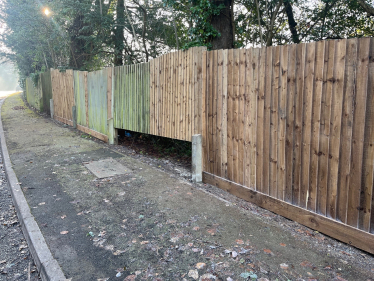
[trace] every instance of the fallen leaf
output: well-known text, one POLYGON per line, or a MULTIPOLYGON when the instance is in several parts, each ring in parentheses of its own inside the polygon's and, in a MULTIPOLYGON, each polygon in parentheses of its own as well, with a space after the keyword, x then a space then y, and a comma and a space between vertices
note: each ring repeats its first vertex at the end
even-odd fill
POLYGON ((64 216, 61 216, 61 220, 62 219, 66 218, 66 215, 62 215, 64 216))
POLYGON ((189 270, 188 275, 190 277, 194 279, 195 280, 197 280, 199 276, 198 271, 196 270, 189 270))
POLYGON ((236 242, 238 244, 244 244, 243 240, 239 239, 237 239, 236 242))
POLYGON ((97 281, 106 281, 110 279, 108 278, 99 278, 101 279, 97 279, 97 281))
POLYGON ((235 251, 231 251, 233 252, 231 254, 233 258, 236 258, 238 255, 239 254, 235 251))
POLYGON ((60 234, 64 235, 68 233, 70 231, 64 231, 60 232, 60 234))
POLYGON ((198 269, 203 269, 206 265, 206 263, 200 263, 202 262, 198 263, 197 263, 195 267, 198 269))
POLYGON ((200 227, 196 226, 192 228, 194 229, 192 230, 196 231, 200 229, 200 227))
POLYGON ((130 275, 126 277, 123 281, 134 281, 136 279, 136 275, 130 275))
POLYGON ((150 242, 148 241, 142 241, 141 244, 142 245, 148 244, 150 242))
POLYGON ((286 245, 287 244, 281 243, 280 242, 280 246, 285 247, 286 245))
POLYGON ((304 267, 308 267, 313 268, 313 265, 308 261, 304 261, 299 264, 304 267))
POLYGON ((287 264, 283 263, 279 265, 281 266, 280 267, 285 270, 287 270, 289 266, 287 264))
POLYGON ((39 206, 44 205, 45 205, 45 202, 42 202, 37 205, 41 205, 39 206))
POLYGON ((263 251, 267 254, 273 254, 271 250, 269 249, 264 249, 263 251))
POLYGON ((4 260, 2 261, 0 261, 0 264, 6 263, 8 261, 4 260))

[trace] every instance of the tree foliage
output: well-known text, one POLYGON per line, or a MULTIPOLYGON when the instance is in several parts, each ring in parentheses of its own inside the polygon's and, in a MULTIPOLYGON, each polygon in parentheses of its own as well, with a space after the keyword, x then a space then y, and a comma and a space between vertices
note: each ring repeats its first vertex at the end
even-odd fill
POLYGON ((332 39, 368 36, 373 36, 374 5, 372 0, 149 0, 0 0, 0 58, 14 62, 18 68, 21 78, 53 68, 65 69, 69 68, 92 71, 107 66, 144 62, 172 50, 188 48, 192 46, 206 46, 211 49, 237 47, 266 46, 332 39), (47 16, 43 12, 47 7, 52 13, 47 16))

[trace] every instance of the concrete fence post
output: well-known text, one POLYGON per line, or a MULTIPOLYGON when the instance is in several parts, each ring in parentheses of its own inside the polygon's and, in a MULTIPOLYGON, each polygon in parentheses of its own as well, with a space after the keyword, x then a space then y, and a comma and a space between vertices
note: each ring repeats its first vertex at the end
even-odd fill
POLYGON ((50 111, 51 117, 53 120, 54 116, 54 104, 53 99, 50 99, 50 111))
POLYGON ((192 181, 196 183, 202 182, 202 134, 192 135, 192 181))
POLYGON ((77 115, 76 106, 72 106, 72 114, 73 128, 77 128, 77 115))
POLYGON ((118 129, 114 128, 114 122, 113 118, 109 118, 111 119, 108 119, 108 142, 110 145, 114 145, 118 144, 118 136, 117 138, 118 133, 118 129))

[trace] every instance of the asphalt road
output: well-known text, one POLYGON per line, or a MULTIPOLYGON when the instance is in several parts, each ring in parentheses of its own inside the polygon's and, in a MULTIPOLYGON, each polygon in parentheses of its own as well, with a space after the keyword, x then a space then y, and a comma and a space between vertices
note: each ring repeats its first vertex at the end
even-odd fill
MULTIPOLYGON (((7 180, 3 165, 2 156, 0 152, 0 280, 39 280, 34 263, 29 251, 20 226, 13 204, 11 194, 8 187, 7 180)), ((9 93, 0 92, 0 98, 2 98, 9 93)))

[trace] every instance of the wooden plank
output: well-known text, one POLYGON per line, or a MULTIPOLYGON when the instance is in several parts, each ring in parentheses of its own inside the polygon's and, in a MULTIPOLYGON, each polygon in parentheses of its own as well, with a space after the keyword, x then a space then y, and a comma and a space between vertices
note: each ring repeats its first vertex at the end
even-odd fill
POLYGON ((332 107, 330 134, 329 159, 329 178, 327 194, 327 215, 335 220, 336 214, 338 185, 338 171, 340 151, 341 118, 342 114, 343 96, 345 66, 346 50, 346 39, 336 40, 334 74, 335 81, 333 86, 332 107))
POLYGON ((163 131, 164 133, 164 76, 165 72, 164 65, 164 60, 165 56, 161 56, 160 59, 159 71, 160 75, 159 101, 158 107, 159 105, 159 130, 158 135, 160 136, 164 136, 163 131))
POLYGON ((370 38, 361 38, 358 43, 357 72, 360 75, 357 75, 356 92, 354 107, 354 113, 352 137, 352 154, 351 163, 350 184, 348 194, 348 203, 347 224, 358 228, 358 221, 360 205, 360 195, 362 188, 362 174, 363 152, 364 142, 366 106, 368 87, 368 72, 370 45, 370 38))
POLYGON ((264 137, 263 156, 263 191, 266 195, 270 193, 270 170, 269 172, 270 164, 270 122, 271 124, 270 118, 271 112, 272 90, 272 82, 273 76, 272 78, 273 56, 272 47, 266 47, 266 60, 265 77, 266 81, 265 86, 264 114, 264 134, 263 139, 264 137))
POLYGON ((228 50, 222 50, 222 118, 221 137, 220 135, 221 141, 221 176, 227 179, 227 165, 228 153, 227 149, 228 141, 228 50))
POLYGON ((223 63, 223 51, 218 49, 217 54, 217 75, 216 73, 217 79, 217 120, 216 137, 216 141, 215 141, 217 149, 216 150, 217 152, 216 157, 217 155, 216 162, 216 175, 222 176, 221 172, 222 168, 222 144, 221 146, 222 140, 222 108, 223 100, 222 95, 222 91, 223 63))
POLYGON ((329 169, 328 165, 329 161, 329 146, 330 128, 332 92, 334 81, 335 40, 330 40, 325 42, 325 56, 323 80, 323 85, 321 101, 321 119, 320 124, 319 157, 318 169, 317 184, 318 189, 317 196, 317 212, 323 215, 326 215, 327 207, 327 195, 328 175, 329 169))
POLYGON ((250 127, 249 125, 250 133, 250 156, 249 154, 250 160, 250 183, 253 189, 256 189, 257 173, 257 145, 258 147, 257 141, 257 137, 256 135, 258 130, 257 123, 257 101, 259 94, 259 70, 260 49, 256 48, 257 49, 252 49, 252 59, 249 63, 249 67, 253 73, 253 79, 251 84, 250 107, 250 127))
POLYGON ((56 120, 65 124, 70 125, 68 126, 73 126, 73 122, 72 121, 62 117, 56 116, 55 115, 55 120, 56 120))
POLYGON ((259 84, 257 100, 257 118, 256 141, 256 150, 257 154, 256 163, 256 190, 259 190, 260 192, 264 192, 264 184, 263 169, 264 163, 268 163, 264 159, 264 135, 265 137, 264 130, 264 117, 265 95, 265 83, 266 77, 265 73, 266 59, 266 48, 261 48, 259 51, 259 66, 258 64, 259 72, 259 84))
POLYGON ((247 201, 285 217, 300 223, 308 227, 356 247, 373 254, 374 252, 374 235, 349 226, 302 208, 290 204, 278 199, 266 195, 257 191, 252 190, 238 184, 205 172, 203 174, 203 182, 206 183, 211 184, 247 201))
POLYGON ((211 157, 212 161, 212 170, 214 174, 218 174, 218 168, 216 164, 219 160, 219 148, 217 144, 217 133, 218 135, 217 128, 217 90, 218 76, 217 78, 218 66, 217 62, 218 56, 218 52, 219 51, 215 50, 211 52, 213 52, 212 69, 213 82, 211 90, 212 100, 212 113, 211 111, 212 117, 212 145, 211 150, 214 155, 214 158, 211 157))
POLYGON ((182 75, 181 84, 181 91, 182 95, 181 104, 181 110, 180 129, 180 138, 181 140, 185 140, 185 134, 186 136, 185 129, 186 125, 185 121, 186 109, 186 63, 186 57, 187 51, 183 51, 182 55, 182 59, 181 64, 182 62, 181 71, 181 77, 182 75))
POLYGON ((207 63, 208 71, 208 77, 207 86, 208 84, 206 95, 207 93, 208 109, 208 137, 209 141, 208 146, 209 151, 208 152, 208 167, 210 168, 206 169, 214 174, 214 164, 215 156, 213 134, 214 125, 213 118, 213 111, 214 113, 213 104, 213 84, 214 78, 213 80, 214 72, 213 73, 214 65, 214 58, 213 56, 214 52, 212 51, 208 53, 208 65, 207 63))
POLYGON ((252 170, 251 161, 251 151, 252 147, 251 140, 251 134, 253 134, 252 121, 251 117, 253 112, 251 108, 252 104, 252 96, 256 94, 256 99, 258 94, 254 92, 253 70, 254 72, 252 61, 252 54, 254 50, 252 47, 251 49, 247 49, 245 53, 244 70, 242 69, 239 71, 244 73, 245 81, 242 81, 242 74, 240 77, 241 83, 245 82, 243 86, 244 90, 242 89, 244 97, 244 124, 242 134, 244 137, 243 141, 244 147, 244 158, 243 162, 244 178, 243 185, 251 188, 256 189, 255 185, 251 185, 251 174, 252 170))
POLYGON ((233 105, 232 109, 233 113, 232 118, 232 140, 233 160, 232 164, 233 174, 233 179, 235 182, 239 182, 239 174, 238 157, 239 131, 238 133, 239 127, 239 84, 240 80, 239 71, 239 51, 234 49, 233 54, 233 96, 233 105))
POLYGON ((269 178, 270 191, 269 195, 274 197, 278 197, 277 186, 277 173, 278 151, 278 117, 279 113, 278 109, 279 103, 279 95, 280 57, 280 46, 276 46, 272 48, 273 54, 272 77, 272 86, 270 122, 270 155, 269 178))
POLYGON ((79 125, 77 125, 77 128, 78 130, 90 135, 107 143, 108 143, 108 136, 99 132, 93 130, 83 126, 79 125))
POLYGON ((227 159, 228 157, 227 164, 227 178, 233 181, 233 118, 234 114, 233 112, 234 94, 233 90, 234 86, 233 83, 234 53, 234 49, 229 49, 228 52, 228 60, 227 81, 228 85, 227 102, 227 159))
POLYGON ((293 174, 293 204, 298 205, 300 204, 300 196, 301 174, 301 170, 302 156, 301 152, 302 146, 302 136, 303 112, 304 108, 303 107, 304 75, 305 66, 306 44, 298 44, 296 48, 296 82, 295 105, 295 113, 294 136, 294 151, 293 174))
POLYGON ((353 114, 355 95, 356 72, 357 54, 357 39, 349 39, 347 42, 347 51, 345 65, 345 82, 343 94, 343 101, 341 130, 340 147, 339 171, 338 184, 337 211, 336 219, 346 224, 347 207, 349 183, 350 165, 351 155, 352 133, 353 114))
POLYGON ((154 102, 155 83, 154 64, 155 60, 154 59, 150 61, 150 113, 149 111, 150 117, 150 134, 154 134, 154 122, 155 114, 154 108, 155 100, 154 102))
POLYGON ((175 56, 176 52, 172 52, 174 53, 171 53, 171 79, 170 84, 171 82, 171 102, 170 100, 171 106, 171 130, 170 134, 171 138, 175 138, 175 132, 176 126, 175 122, 176 102, 176 91, 175 87, 176 73, 175 56))
POLYGON ((88 73, 86 70, 84 73, 84 83, 85 99, 85 104, 86 120, 86 126, 89 127, 89 112, 88 95, 88 82, 87 84, 88 77, 88 73))
POLYGON ((302 132, 302 152, 301 175, 300 198, 300 202, 299 206, 303 208, 307 208, 307 200, 309 187, 310 173, 310 159, 311 139, 312 117, 314 82, 315 49, 315 42, 311 43, 308 43, 306 47, 306 57, 304 79, 304 97, 303 102, 304 108, 302 132))
POLYGON ((294 128, 295 112, 294 107, 296 91, 296 43, 288 46, 288 62, 287 81, 288 79, 287 88, 286 115, 286 125, 285 148, 285 161, 286 165, 285 178, 285 186, 284 201, 292 204, 293 188, 293 156, 294 132, 294 128))
POLYGON ((113 68, 109 68, 105 69, 107 70, 107 119, 109 119, 113 118, 112 107, 112 75, 113 68))
POLYGON ((202 53, 202 102, 201 106, 202 114, 202 132, 203 164, 203 171, 207 171, 208 169, 208 131, 207 127, 208 121, 207 123, 208 117, 208 113, 207 92, 207 80, 208 82, 207 76, 208 72, 207 67, 207 53, 206 51, 202 53))
POLYGON ((374 192, 373 188, 374 174, 374 103, 374 38, 371 38, 369 55, 368 78, 368 85, 367 102, 365 126, 364 148, 363 167, 363 188, 360 202, 359 221, 359 228, 365 231, 374 233, 374 192))
POLYGON ((239 57, 239 72, 238 79, 239 77, 238 86, 238 98, 237 102, 238 106, 238 113, 237 134, 236 138, 238 143, 238 165, 237 163, 238 169, 238 183, 244 184, 244 172, 245 168, 244 155, 245 152, 244 147, 244 109, 246 86, 246 50, 244 49, 237 50, 239 57))
POLYGON ((319 141, 320 129, 321 107, 321 103, 323 83, 323 73, 324 61, 325 41, 320 41, 316 43, 316 50, 314 70, 314 86, 313 95, 311 124, 312 128, 311 138, 310 167, 309 188, 308 192, 307 207, 310 210, 316 212, 317 206, 317 195, 318 189, 317 184, 319 153, 319 141))
POLYGON ((191 48, 188 52, 188 74, 187 72, 188 78, 188 136, 187 140, 192 142, 192 133, 193 121, 193 117, 192 104, 193 100, 192 98, 194 93, 193 84, 193 54, 194 48, 191 48))
POLYGON ((288 79, 288 45, 280 46, 280 68, 279 95, 279 99, 278 126, 278 150, 277 173, 277 198, 283 200, 285 196, 286 185, 286 128, 287 106, 288 79))

